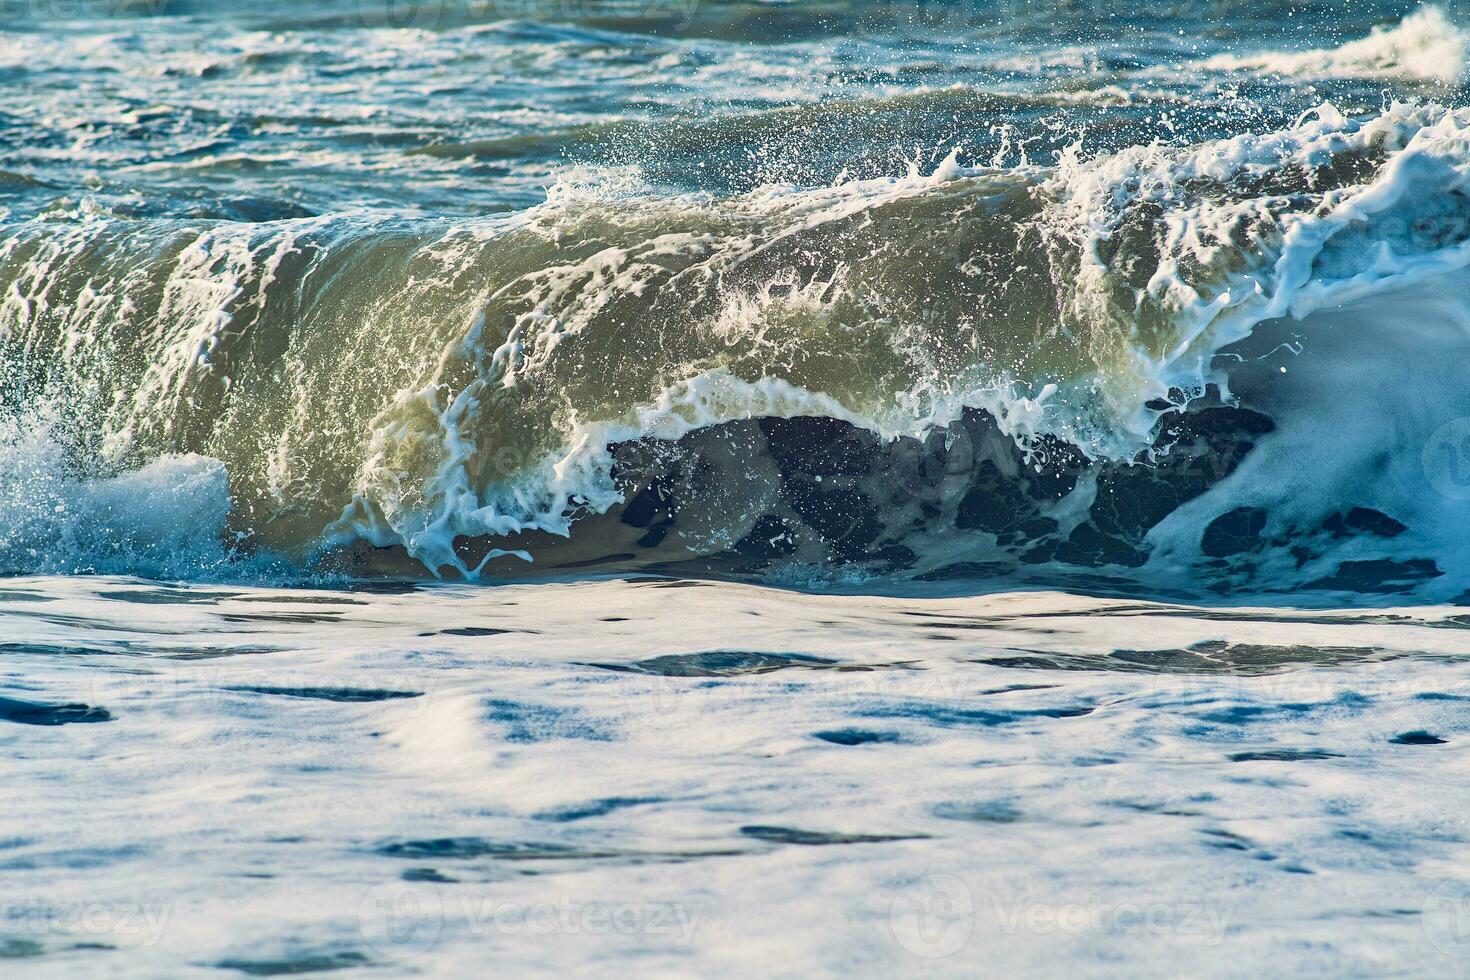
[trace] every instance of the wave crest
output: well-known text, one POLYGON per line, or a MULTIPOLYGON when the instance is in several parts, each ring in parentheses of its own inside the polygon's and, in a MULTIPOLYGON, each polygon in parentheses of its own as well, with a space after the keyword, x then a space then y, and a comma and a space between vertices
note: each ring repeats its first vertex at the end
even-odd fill
MULTIPOLYGON (((1324 104, 1287 129, 1184 147, 1148 146, 1092 157, 1075 148, 1057 166, 963 167, 957 152, 900 176, 813 187, 770 185, 740 196, 663 195, 620 172, 611 188, 583 179, 559 188, 542 207, 504 219, 463 221, 357 214, 249 225, 39 219, 14 227, 0 266, 8 297, 0 306, 9 390, 62 393, 86 438, 79 464, 115 473, 190 454, 219 461, 228 473, 230 529, 261 549, 304 555, 400 546, 430 569, 472 577, 497 557, 528 551, 535 536, 560 536, 624 500, 614 447, 752 420, 813 417, 840 421, 884 440, 925 439, 978 410, 1024 455, 1048 439, 1093 460, 1127 463, 1159 454, 1161 422, 1216 387, 1228 402, 1233 376, 1221 352, 1275 318, 1300 318, 1440 277, 1470 264, 1470 115, 1436 106, 1396 104, 1375 117, 1353 120, 1324 104)), ((711 549, 744 526, 732 511, 729 533, 708 535, 711 549)))
POLYGON ((1296 77, 1349 77, 1424 80, 1448 84, 1461 79, 1465 73, 1470 34, 1451 22, 1438 6, 1428 5, 1406 16, 1395 26, 1374 28, 1369 36, 1334 48, 1292 52, 1270 51, 1247 56, 1219 55, 1201 62, 1201 67, 1216 70, 1251 70, 1296 77))

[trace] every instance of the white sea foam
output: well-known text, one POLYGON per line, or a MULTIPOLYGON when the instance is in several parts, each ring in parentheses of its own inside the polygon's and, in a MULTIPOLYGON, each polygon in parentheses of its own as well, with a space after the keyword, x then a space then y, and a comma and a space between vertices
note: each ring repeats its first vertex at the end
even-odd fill
POLYGON ((1198 66, 1212 70, 1246 69, 1299 77, 1348 77, 1421 79, 1450 84, 1464 76, 1470 34, 1451 21, 1438 6, 1428 5, 1405 17, 1395 26, 1374 28, 1369 36, 1335 48, 1300 51, 1270 51, 1246 55, 1222 54, 1203 60, 1198 66))
POLYGON ((1470 795, 1453 773, 1470 675, 1454 607, 1365 612, 1199 608, 1041 593, 938 599, 803 594, 706 582, 675 590, 644 580, 427 588, 405 595, 258 589, 166 589, 134 580, 25 578, 0 590, 0 697, 105 709, 110 721, 49 727, 0 722, 7 888, 0 929, 12 975, 153 977, 196 974, 218 963, 256 974, 340 965, 344 975, 470 976, 492 967, 522 975, 628 971, 642 976, 893 975, 974 976, 977 961, 1010 975, 1062 970, 1084 976, 1171 971, 1191 974, 1454 973, 1467 946, 1456 927, 1458 822, 1470 795), (843 667, 696 677, 623 672, 641 660, 722 651, 819 657, 843 667), (1413 731, 1448 744, 1394 744, 1413 731))
POLYGON ((137 574, 161 578, 188 578, 229 574, 226 523, 230 507, 228 476, 222 462, 195 455, 165 455, 131 470, 104 477, 82 476, 69 460, 65 446, 34 417, 0 423, 0 573, 13 574, 24 572, 137 574))

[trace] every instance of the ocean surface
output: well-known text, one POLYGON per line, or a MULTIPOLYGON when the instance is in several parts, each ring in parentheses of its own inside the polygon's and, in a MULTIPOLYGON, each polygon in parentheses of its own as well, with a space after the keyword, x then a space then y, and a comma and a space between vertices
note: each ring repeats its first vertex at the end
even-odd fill
POLYGON ((1376 2, 744 0, 0 0, 0 863, 0 976, 547 975, 1470 975, 1470 6, 1376 2))

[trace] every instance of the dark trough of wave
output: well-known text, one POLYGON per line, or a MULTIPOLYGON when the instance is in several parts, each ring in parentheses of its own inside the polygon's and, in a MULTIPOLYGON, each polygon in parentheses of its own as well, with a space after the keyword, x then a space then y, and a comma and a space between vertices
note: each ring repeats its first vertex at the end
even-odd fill
POLYGON ((841 420, 821 417, 764 418, 715 426, 674 441, 645 440, 612 447, 625 502, 606 515, 585 515, 574 524, 571 541, 535 534, 461 542, 471 561, 487 547, 527 547, 537 559, 532 567, 507 557, 489 565, 491 571, 514 575, 614 570, 805 584, 797 570, 814 570, 816 580, 845 576, 968 587, 972 583, 1059 587, 1100 594, 1200 599, 1242 593, 1311 590, 1381 596, 1404 595, 1442 574, 1432 559, 1403 555, 1396 540, 1407 528, 1393 516, 1349 501, 1311 526, 1269 531, 1265 510, 1230 508, 1199 527, 1199 554, 1186 586, 1163 582, 1146 569, 1154 549, 1148 534, 1166 518, 1229 478, 1275 425, 1261 413, 1209 398, 1163 418, 1151 451, 1127 462, 1094 461, 1061 440, 1042 438, 1025 452, 976 409, 925 439, 886 440, 841 420), (1321 567, 1321 559, 1350 542, 1358 546, 1351 559, 1327 563, 1332 572, 1276 581, 1261 572, 1268 559, 1287 554, 1294 568, 1321 567), (751 473, 774 474, 774 493, 753 493, 751 473), (750 466, 730 468, 732 457, 750 466))

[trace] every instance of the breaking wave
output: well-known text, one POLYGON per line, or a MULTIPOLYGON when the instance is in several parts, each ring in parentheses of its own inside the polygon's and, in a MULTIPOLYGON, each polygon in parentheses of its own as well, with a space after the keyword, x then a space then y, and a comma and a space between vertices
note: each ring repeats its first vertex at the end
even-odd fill
POLYGON ((1272 51, 1246 56, 1230 54, 1218 55, 1202 62, 1202 67, 1218 70, 1248 69, 1290 76, 1313 77, 1351 77, 1422 80, 1451 84, 1464 76, 1470 35, 1449 20, 1440 8, 1430 5, 1421 8, 1393 26, 1375 28, 1368 37, 1353 41, 1336 48, 1288 52, 1272 51))
POLYGON ((1454 422, 1470 413, 1454 364, 1469 349, 1470 114, 1434 105, 1395 104, 1374 116, 1348 117, 1325 103, 1288 128, 1188 146, 1146 145, 1094 156, 1074 147, 1055 165, 981 166, 958 150, 893 177, 764 187, 731 196, 667 194, 630 169, 568 173, 540 206, 504 218, 452 219, 364 212, 246 224, 122 217, 84 208, 11 223, 0 248, 3 459, 4 570, 119 570, 187 577, 268 559, 359 574, 417 569, 466 577, 573 567, 677 567, 796 581, 871 575, 934 579, 1001 575, 1046 581, 1147 582, 1154 591, 1264 592, 1301 588, 1450 597, 1470 588, 1470 553, 1443 522, 1464 526, 1454 422))

